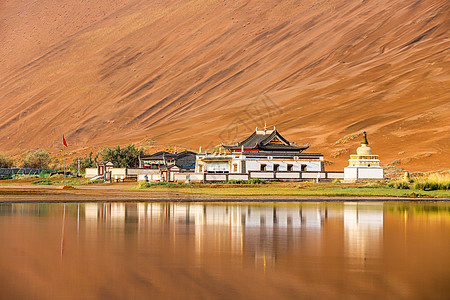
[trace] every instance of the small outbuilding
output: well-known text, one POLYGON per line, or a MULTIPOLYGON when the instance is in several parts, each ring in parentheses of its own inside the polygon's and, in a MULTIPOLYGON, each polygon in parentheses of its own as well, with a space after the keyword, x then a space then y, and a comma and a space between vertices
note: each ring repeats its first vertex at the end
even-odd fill
POLYGON ((98 170, 97 174, 100 175, 104 175, 105 172, 110 172, 113 167, 114 169, 114 164, 112 162, 108 161, 102 161, 97 163, 97 170, 98 170))

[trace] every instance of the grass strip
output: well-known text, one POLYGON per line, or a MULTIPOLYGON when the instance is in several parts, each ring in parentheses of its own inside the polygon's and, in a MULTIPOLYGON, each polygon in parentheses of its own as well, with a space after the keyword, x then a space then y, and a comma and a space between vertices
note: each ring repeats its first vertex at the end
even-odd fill
POLYGON ((405 190, 386 187, 382 186, 376 187, 359 187, 355 186, 345 187, 340 187, 332 186, 328 187, 324 185, 300 187, 290 186, 284 186, 276 185, 268 185, 252 187, 223 187, 217 188, 211 187, 181 186, 152 186, 148 188, 160 191, 169 191, 183 193, 193 193, 213 195, 249 196, 254 195, 268 196, 272 195, 313 196, 369 196, 392 197, 450 197, 450 191, 435 190, 431 191, 413 190, 405 190))

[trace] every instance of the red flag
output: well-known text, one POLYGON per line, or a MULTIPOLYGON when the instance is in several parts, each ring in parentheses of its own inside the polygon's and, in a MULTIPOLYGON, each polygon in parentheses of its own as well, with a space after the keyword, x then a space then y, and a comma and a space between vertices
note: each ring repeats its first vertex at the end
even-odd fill
POLYGON ((63 144, 65 147, 69 147, 68 146, 64 137, 64 134, 63 137, 63 144))

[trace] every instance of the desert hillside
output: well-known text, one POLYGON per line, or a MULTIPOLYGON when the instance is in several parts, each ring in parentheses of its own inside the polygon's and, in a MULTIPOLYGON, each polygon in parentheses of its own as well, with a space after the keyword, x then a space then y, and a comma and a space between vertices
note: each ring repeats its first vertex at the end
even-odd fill
POLYGON ((275 125, 288 140, 301 144, 311 143, 310 152, 322 152, 332 164, 327 169, 341 169, 359 144, 361 131, 367 130, 370 144, 384 165, 393 164, 412 171, 450 169, 450 2, 446 0, 402 1, 373 0, 265 1, 195 0, 191 1, 157 0, 40 1, 7 0, 0 3, 0 152, 15 154, 40 147, 55 151, 64 132, 70 146, 69 151, 80 153, 92 146, 100 147, 152 139, 156 145, 171 145, 195 149, 211 147, 222 142, 231 143, 248 136, 256 126, 275 125))

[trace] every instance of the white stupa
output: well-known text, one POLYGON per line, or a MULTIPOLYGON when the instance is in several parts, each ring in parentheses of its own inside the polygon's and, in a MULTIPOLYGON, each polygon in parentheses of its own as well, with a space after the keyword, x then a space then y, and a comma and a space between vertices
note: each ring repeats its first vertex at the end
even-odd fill
POLYGON ((372 149, 368 146, 368 142, 365 130, 363 134, 363 139, 359 148, 357 148, 357 155, 350 155, 349 163, 348 167, 344 168, 344 180, 347 181, 366 180, 384 180, 384 169, 380 165, 380 160, 378 159, 378 155, 372 155, 372 149))

